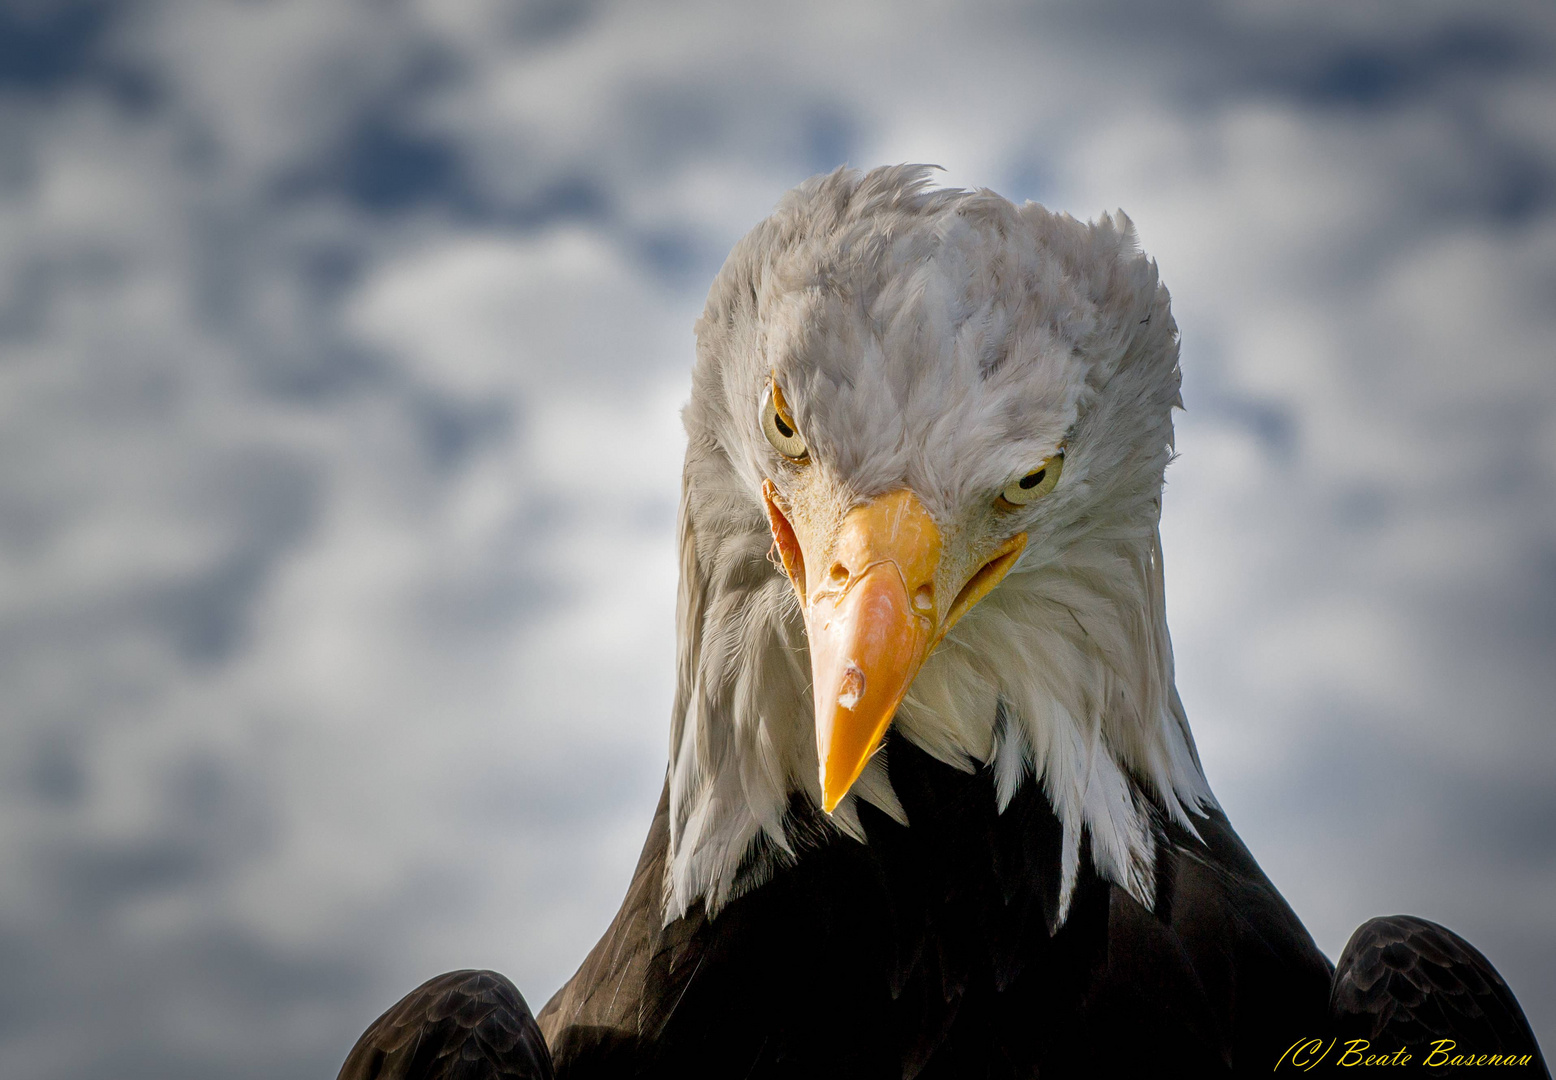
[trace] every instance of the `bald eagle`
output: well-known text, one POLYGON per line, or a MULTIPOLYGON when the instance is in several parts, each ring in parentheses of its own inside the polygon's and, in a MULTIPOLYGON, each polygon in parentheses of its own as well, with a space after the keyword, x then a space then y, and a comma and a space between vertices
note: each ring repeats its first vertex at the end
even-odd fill
POLYGON ((667 779, 621 911, 573 977, 533 1019, 514 987, 495 972, 453 972, 427 982, 378 1019, 352 1050, 340 1078, 564 1077, 990 1077, 1249 1074, 1398 1050, 1422 1065, 1442 1038, 1458 1053, 1527 1056, 1526 1073, 1548 1076, 1526 1019, 1489 961, 1447 929, 1408 916, 1374 920, 1357 931, 1335 970, 1235 833, 1208 786, 1174 681, 1158 523, 1180 384, 1178 337, 1166 290, 1122 213, 1087 223, 984 191, 935 189, 924 166, 843 170, 801 184, 735 248, 715 280, 699 324, 679 526, 678 658, 667 779))

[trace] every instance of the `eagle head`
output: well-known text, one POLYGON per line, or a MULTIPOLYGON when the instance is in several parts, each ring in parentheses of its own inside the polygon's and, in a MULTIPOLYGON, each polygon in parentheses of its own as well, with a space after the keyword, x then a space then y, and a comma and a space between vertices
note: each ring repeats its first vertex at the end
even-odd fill
POLYGON ((923 165, 840 171, 803 183, 737 245, 716 278, 699 324, 681 510, 678 686, 672 722, 667 920, 701 899, 711 913, 795 852, 785 815, 796 794, 819 806, 837 829, 863 840, 855 800, 866 801, 910 828, 881 750, 889 726, 934 757, 963 769, 989 768, 1001 810, 1023 783, 1041 783, 1064 829, 1062 907, 1075 880, 1083 831, 1099 873, 1151 904, 1154 843, 1165 815, 1193 830, 1189 814, 1213 803, 1176 693, 1165 617, 1158 518, 1180 384, 1177 337, 1166 290, 1122 213, 1087 224, 1032 203, 1018 207, 993 192, 934 189, 923 165))

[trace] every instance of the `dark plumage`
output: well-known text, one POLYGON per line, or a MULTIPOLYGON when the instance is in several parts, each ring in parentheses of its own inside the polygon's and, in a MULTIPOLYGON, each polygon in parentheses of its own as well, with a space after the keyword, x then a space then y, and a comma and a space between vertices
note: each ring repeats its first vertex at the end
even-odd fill
POLYGON ((554 1080, 550 1053, 521 994, 505 976, 489 971, 464 970, 445 973, 423 983, 371 1024, 355 1044, 339 1074, 339 1080, 554 1080))
POLYGON ((1350 1039, 1369 1039, 1372 1053, 1406 1047, 1423 1063, 1434 1039, 1454 1038, 1458 1052, 1532 1054, 1525 1076, 1548 1076, 1535 1039, 1511 991, 1481 954, 1448 929, 1406 915, 1373 919, 1352 935, 1335 973, 1221 815, 1201 821, 1202 843, 1178 831, 1161 847, 1156 912, 1148 912, 1121 889, 1087 873, 1063 926, 1049 934, 1055 912, 1057 823, 1041 793, 1026 787, 1003 815, 993 815, 989 776, 961 774, 895 739, 888 749, 905 807, 937 827, 910 830, 867 810, 868 845, 835 836, 798 803, 790 824, 809 841, 797 862, 708 921, 700 908, 664 927, 658 919, 668 820, 663 796, 622 909, 575 976, 540 1013, 545 1042, 512 984, 490 972, 452 972, 424 983, 372 1025, 352 1051, 339 1080, 547 1080, 559 1078, 674 1077, 989 1077, 1117 1075, 1263 1075, 1299 1039, 1321 1039, 1332 1068, 1350 1039))
POLYGON ((1003 814, 995 814, 991 777, 945 767, 897 738, 887 750, 911 829, 867 809, 863 845, 825 829, 802 804, 791 809, 795 831, 811 839, 794 863, 708 920, 699 909, 661 929, 657 923, 667 820, 663 800, 626 901, 604 938, 539 1016, 562 1077, 672 1076, 809 1077, 1008 1077, 1091 1074, 1095 1068, 1154 1068, 1176 1061, 1200 1076, 1225 1075, 1234 1060, 1275 1061, 1287 1032, 1322 1032, 1331 967, 1221 817, 1205 818, 1202 844, 1174 830, 1160 850, 1157 914, 1147 911, 1123 890, 1086 871, 1064 924, 1055 931, 1059 829, 1044 795, 1029 785, 1003 814))
POLYGON ((1535 1037, 1514 995, 1489 961, 1462 937, 1435 923, 1414 916, 1398 915, 1371 919, 1356 930, 1341 955, 1330 998, 1335 1034, 1341 1042, 1366 1039, 1370 1050, 1389 1052, 1402 1047, 1409 1050, 1416 1064, 1436 1076, 1458 1071, 1448 1063, 1456 1055, 1530 1055, 1534 1061, 1525 1074, 1549 1077, 1535 1037), (1433 1067, 1434 1051, 1443 1064, 1433 1067), (1451 1039, 1453 1046, 1432 1044, 1451 1039))

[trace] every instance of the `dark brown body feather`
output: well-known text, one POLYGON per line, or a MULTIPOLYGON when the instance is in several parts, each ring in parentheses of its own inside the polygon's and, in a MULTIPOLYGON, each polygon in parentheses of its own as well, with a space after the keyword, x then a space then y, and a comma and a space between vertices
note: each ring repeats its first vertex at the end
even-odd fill
POLYGON ((865 807, 866 844, 827 834, 797 804, 790 814, 795 833, 812 837, 795 862, 709 920, 698 909, 662 928, 661 887, 668 836, 663 799, 622 910, 573 978, 539 1015, 561 1078, 648 1076, 813 1077, 1006 1077, 1088 1075, 1182 1068, 1187 1076, 1268 1071, 1291 1040, 1324 1031, 1332 968, 1221 816, 1199 820, 1200 840, 1172 826, 1162 831, 1155 913, 1090 872, 1086 853, 1068 916, 1056 932, 1061 830, 1042 791, 1030 782, 1001 815, 987 774, 961 774, 894 738, 889 749, 893 783, 911 819, 907 829, 865 807))
POLYGON ((490 971, 464 970, 446 973, 426 981, 373 1022, 356 1043, 338 1075, 338 1080, 554 1080, 549 1051, 522 996, 507 978, 490 971))
POLYGON ((1336 974, 1219 812, 1196 821, 1198 836, 1159 823, 1154 911, 1092 873, 1086 851, 1068 915, 1057 929, 1061 830, 1041 789, 1030 783, 997 815, 990 778, 940 765, 893 734, 889 746, 893 784, 913 824, 906 828, 865 807, 866 845, 837 835, 798 800, 789 813, 797 857, 709 920, 699 908, 663 926, 661 899, 669 827, 664 796, 620 913, 578 971, 535 1020, 510 982, 491 972, 454 972, 426 982, 377 1020, 357 1043, 340 1074, 342 1080, 621 1080, 632 1077, 966 1078, 1267 1075, 1299 1041, 1318 1040, 1322 1072, 1335 1072, 1347 1039, 1369 1039, 1374 1052, 1410 1046, 1419 1072, 1432 1039, 1453 1038, 1462 1052, 1531 1054, 1517 1075, 1550 1076, 1513 993, 1483 956, 1451 931, 1408 915, 1371 920, 1348 943, 1336 974))
POLYGON ((1374 918, 1357 929, 1342 952, 1330 999, 1338 1046, 1332 1057, 1337 1060, 1352 1040, 1366 1040, 1365 1054, 1408 1050, 1416 1070, 1432 1076, 1449 1076, 1463 1069, 1450 1064, 1454 1055, 1531 1057, 1530 1064, 1515 1074, 1549 1079, 1550 1075, 1528 1022, 1514 995, 1490 962, 1463 938, 1438 924, 1414 916, 1400 915, 1374 918))

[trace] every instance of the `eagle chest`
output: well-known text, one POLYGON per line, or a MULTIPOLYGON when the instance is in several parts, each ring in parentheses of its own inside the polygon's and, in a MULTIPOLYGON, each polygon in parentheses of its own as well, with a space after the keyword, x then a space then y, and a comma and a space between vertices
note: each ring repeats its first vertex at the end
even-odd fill
MULTIPOLYGON (((635 943, 615 942, 616 965, 587 963, 578 977, 594 987, 565 989, 540 1018, 556 1052, 558 1076, 981 1077, 1066 1076, 1142 1066, 1189 1068, 1198 1076, 1225 1073, 1248 1017, 1238 1015, 1239 959, 1224 926, 1211 934, 1209 923, 1225 915, 1226 870, 1191 871, 1180 901, 1204 911, 1149 911, 1090 871, 1086 858, 1066 916, 1058 926, 1061 828, 1040 788, 1029 783, 1000 815, 987 773, 962 774, 893 737, 890 748, 894 784, 911 818, 907 828, 863 807, 868 844, 827 833, 798 802, 790 813, 791 834, 801 837, 797 858, 709 919, 699 909, 661 929, 646 920, 635 943), (1180 938, 1173 921, 1188 929, 1205 922, 1204 940, 1180 938)), ((1303 1007, 1321 1020, 1329 977, 1319 957, 1303 1007)), ((1177 893, 1181 875, 1164 865, 1163 893, 1177 893)))

